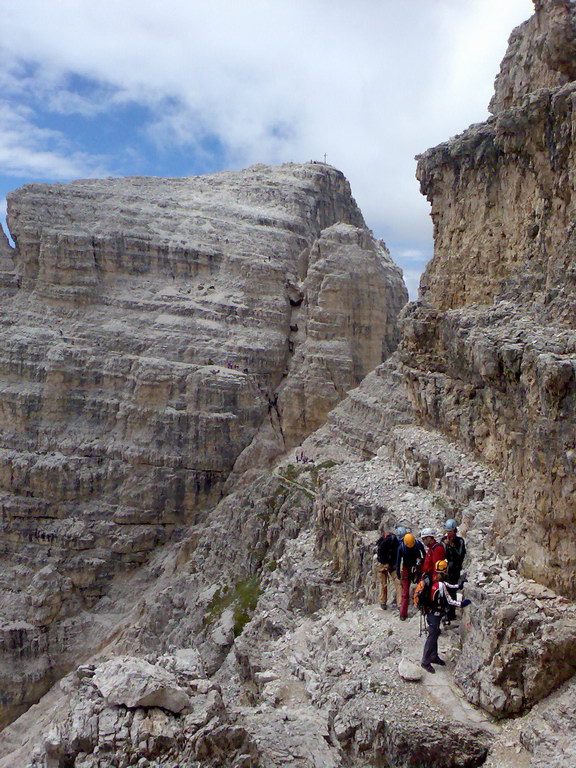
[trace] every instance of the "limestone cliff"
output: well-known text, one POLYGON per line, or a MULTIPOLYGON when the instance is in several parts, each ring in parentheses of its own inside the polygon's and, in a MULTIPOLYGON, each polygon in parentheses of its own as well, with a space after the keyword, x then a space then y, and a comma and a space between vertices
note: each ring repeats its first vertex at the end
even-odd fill
POLYGON ((420 419, 459 440, 503 470, 510 483, 509 507, 497 526, 499 545, 518 557, 526 573, 574 598, 576 594, 575 480, 576 304, 574 245, 576 156, 573 136, 574 44, 576 37, 576 10, 572 2, 538 2, 536 15, 513 35, 497 84, 493 118, 420 156, 417 169, 422 189, 432 204, 436 251, 421 282, 423 305, 410 312, 402 347, 412 400, 420 419))
POLYGON ((106 594, 112 578, 141 565, 160 546, 173 539, 217 502, 233 469, 235 478, 258 465, 260 469, 323 422, 328 411, 397 345, 395 317, 408 297, 400 273, 383 246, 372 239, 343 174, 322 163, 260 167, 196 178, 89 180, 57 185, 31 184, 8 195, 8 220, 15 247, 0 239, 0 288, 3 310, 0 331, 0 469, 2 578, 0 679, 3 691, 0 722, 29 705, 78 657, 86 630, 84 613, 106 594))

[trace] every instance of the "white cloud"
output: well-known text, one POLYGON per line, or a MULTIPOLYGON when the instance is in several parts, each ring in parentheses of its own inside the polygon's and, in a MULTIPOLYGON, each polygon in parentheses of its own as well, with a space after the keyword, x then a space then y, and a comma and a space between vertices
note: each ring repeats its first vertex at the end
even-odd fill
POLYGON ((65 137, 60 132, 39 128, 32 122, 29 110, 23 108, 18 110, 0 101, 0 166, 6 175, 19 177, 34 176, 38 178, 67 179, 82 176, 96 176, 107 175, 104 162, 98 157, 71 150, 65 137))
POLYGON ((408 290, 410 301, 417 300, 419 284, 422 269, 409 269, 404 268, 403 273, 404 281, 408 290))
MULTIPOLYGON (((12 93, 24 88, 59 114, 103 114, 118 104, 133 102, 147 107, 152 117, 141 129, 164 152, 173 145, 201 153, 203 137, 215 135, 226 153, 224 165, 239 167, 255 162, 303 161, 326 158, 345 172, 370 227, 387 240, 410 241, 419 249, 432 238, 427 205, 417 189, 414 155, 483 119, 509 31, 532 12, 532 0, 402 0, 245 0, 187 0, 99 0, 98 4, 71 0, 0 0, 3 53, 12 93), (97 83, 95 94, 80 94, 68 77, 71 73, 97 83), (32 72, 23 70, 23 61, 38 65, 32 72)), ((71 157, 34 123, 33 115, 16 115, 22 122, 17 132, 5 126, 0 162, 9 173, 18 168, 34 175, 57 171, 58 178, 95 171, 103 161, 87 157, 76 144, 71 157), (21 127, 24 139, 18 145, 17 134, 21 127)))

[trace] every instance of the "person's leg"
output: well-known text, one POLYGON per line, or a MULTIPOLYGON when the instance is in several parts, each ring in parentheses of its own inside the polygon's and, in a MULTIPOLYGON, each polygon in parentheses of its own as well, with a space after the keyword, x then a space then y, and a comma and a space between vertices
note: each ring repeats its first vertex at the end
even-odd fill
POLYGON ((405 619, 408 614, 408 609, 410 594, 410 587, 411 585, 409 569, 404 565, 402 569, 401 590, 400 618, 405 619))
POLYGON ((388 572, 387 567, 379 563, 377 565, 377 571, 379 576, 380 594, 380 603, 381 607, 387 606, 388 590, 388 572))
POLYGON ((438 639, 441 632, 441 617, 431 614, 427 614, 428 631, 428 635, 425 642, 422 659, 422 666, 429 667, 433 661, 438 660, 438 639))
POLYGON ((398 579, 395 569, 390 574, 395 588, 395 592, 396 606, 400 609, 402 598, 402 580, 398 579))

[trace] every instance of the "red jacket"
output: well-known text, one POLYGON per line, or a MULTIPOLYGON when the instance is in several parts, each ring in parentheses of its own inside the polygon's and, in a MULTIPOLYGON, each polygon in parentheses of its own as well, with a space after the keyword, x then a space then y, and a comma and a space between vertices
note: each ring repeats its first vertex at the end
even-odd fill
POLYGON ((422 568, 422 573, 428 573, 432 576, 434 576, 435 566, 437 562, 446 558, 446 553, 444 545, 439 542, 434 542, 431 547, 427 550, 422 568))

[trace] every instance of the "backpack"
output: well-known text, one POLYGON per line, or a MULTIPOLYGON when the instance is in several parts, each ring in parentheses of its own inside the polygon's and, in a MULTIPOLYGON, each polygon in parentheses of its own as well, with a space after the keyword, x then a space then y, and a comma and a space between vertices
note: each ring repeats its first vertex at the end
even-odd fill
POLYGON ((380 564, 392 566, 396 564, 396 555, 398 547, 398 538, 393 534, 389 533, 379 539, 377 543, 377 559, 380 564))
POLYGON ((413 605, 423 613, 432 608, 431 593, 431 578, 429 574, 423 574, 422 578, 420 579, 415 588, 413 598, 413 605))

